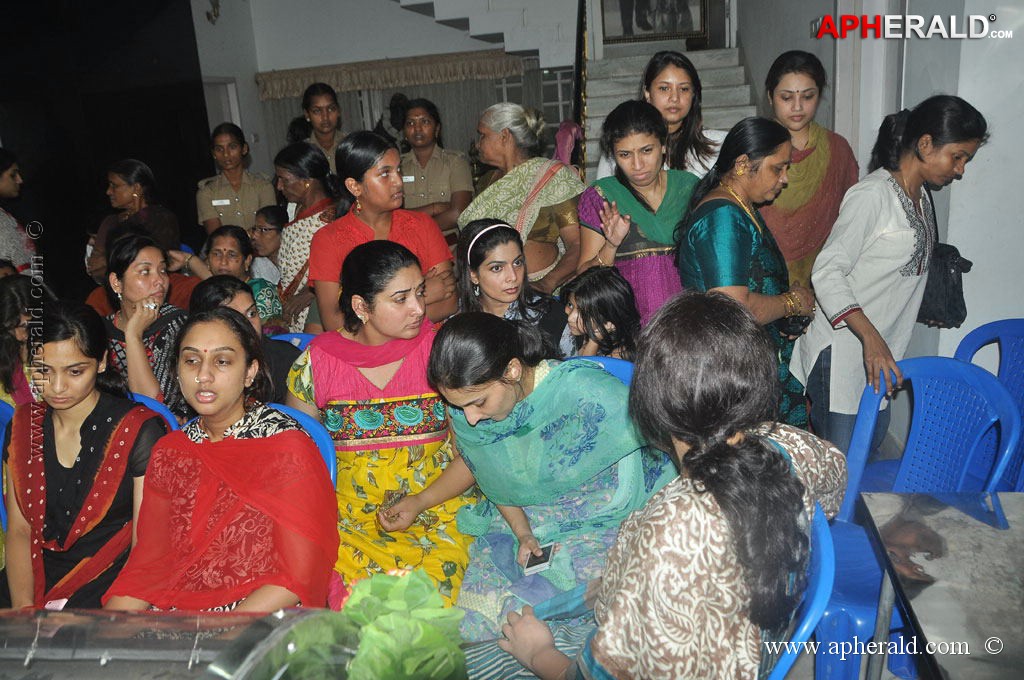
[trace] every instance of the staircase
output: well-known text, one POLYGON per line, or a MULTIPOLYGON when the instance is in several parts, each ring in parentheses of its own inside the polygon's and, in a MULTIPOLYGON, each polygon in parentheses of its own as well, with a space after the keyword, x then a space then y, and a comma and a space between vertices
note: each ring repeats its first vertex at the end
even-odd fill
MULTIPOLYGON (((621 102, 638 96, 642 73, 651 55, 660 50, 682 48, 680 41, 634 43, 605 46, 603 60, 587 60, 586 103, 586 166, 588 182, 594 180, 600 154, 599 141, 603 122, 608 113, 621 102)), ((752 101, 752 93, 742 66, 738 49, 714 49, 686 53, 693 63, 701 79, 703 121, 706 128, 728 130, 739 120, 757 113, 752 101)))
POLYGON ((507 54, 538 55, 540 68, 555 68, 569 66, 574 64, 578 5, 575 0, 395 0, 404 8, 433 17, 439 23, 468 31, 469 36, 502 45, 507 54))

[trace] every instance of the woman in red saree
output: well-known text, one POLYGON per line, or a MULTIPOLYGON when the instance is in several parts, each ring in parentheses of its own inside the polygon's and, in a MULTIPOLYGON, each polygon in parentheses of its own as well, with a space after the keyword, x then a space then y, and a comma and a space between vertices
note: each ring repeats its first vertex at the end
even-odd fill
POLYGON ((8 487, 7 570, 0 582, 0 607, 99 608, 100 599, 127 560, 151 447, 166 431, 163 419, 148 409, 125 399, 124 385, 115 371, 106 371, 106 335, 101 317, 91 308, 75 303, 48 301, 43 305, 41 349, 33 359, 33 383, 44 402, 22 404, 15 413, 4 448, 8 487))
POLYGON ((251 325, 234 309, 220 307, 193 316, 182 331, 174 354, 182 396, 200 415, 181 430, 164 437, 154 446, 139 522, 139 540, 125 567, 104 597, 105 608, 264 611, 299 605, 318 607, 326 605, 328 582, 337 553, 336 508, 329 478, 317 448, 293 419, 261 403, 270 393, 269 376, 264 365, 259 339, 251 325))

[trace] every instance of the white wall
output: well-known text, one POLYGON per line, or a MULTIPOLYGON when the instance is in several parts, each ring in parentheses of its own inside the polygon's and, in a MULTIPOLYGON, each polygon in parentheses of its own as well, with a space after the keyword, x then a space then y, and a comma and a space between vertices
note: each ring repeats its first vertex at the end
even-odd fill
MULTIPOLYGON (((252 7, 252 22, 255 36, 258 71, 265 71, 442 53, 493 49, 496 45, 468 37, 466 31, 439 24, 431 16, 415 13, 390 0, 248 0, 252 7)), ((239 2, 241 0, 222 0, 222 4, 239 2)))
POLYGON ((833 127, 833 93, 831 86, 835 79, 835 42, 830 39, 817 40, 811 36, 811 20, 823 14, 832 12, 832 3, 811 3, 800 0, 738 0, 737 15, 738 45, 741 49, 755 94, 755 99, 762 113, 768 113, 765 103, 764 80, 773 61, 783 52, 790 50, 802 50, 812 53, 820 59, 827 72, 830 86, 819 108, 816 119, 821 124, 829 128, 833 127))
POLYGON ((252 158, 251 170, 268 174, 272 172, 271 161, 272 153, 277 149, 272 149, 265 128, 262 107, 259 100, 255 78, 257 70, 257 54, 250 3, 245 0, 221 0, 219 17, 214 25, 207 20, 206 12, 210 10, 210 3, 205 0, 191 0, 201 73, 204 79, 234 79, 237 87, 241 120, 240 124, 248 139, 252 158))

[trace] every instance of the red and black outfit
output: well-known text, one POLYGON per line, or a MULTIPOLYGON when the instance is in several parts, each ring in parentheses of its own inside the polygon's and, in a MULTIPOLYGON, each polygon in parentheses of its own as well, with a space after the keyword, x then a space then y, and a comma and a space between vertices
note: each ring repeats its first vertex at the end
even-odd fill
POLYGON ((263 585, 278 585, 296 594, 303 606, 325 607, 328 587, 338 549, 337 508, 327 469, 316 446, 291 418, 258 403, 217 442, 211 442, 196 421, 158 441, 153 451, 140 514, 137 546, 103 601, 113 596, 132 596, 161 609, 207 610, 230 609, 263 585))
MULTIPOLYGON (((30 549, 34 579, 34 604, 41 607, 49 601, 68 598, 67 607, 99 608, 100 599, 126 562, 131 542, 134 478, 145 475, 152 445, 167 431, 163 419, 148 409, 132 402, 102 393, 96 406, 80 428, 81 449, 72 467, 66 468, 57 460, 52 410, 45 404, 26 404, 16 410, 5 446, 4 457, 12 483, 11 492, 31 530, 30 549)), ((11 605, 6 576, 0 587, 0 607, 11 605)))

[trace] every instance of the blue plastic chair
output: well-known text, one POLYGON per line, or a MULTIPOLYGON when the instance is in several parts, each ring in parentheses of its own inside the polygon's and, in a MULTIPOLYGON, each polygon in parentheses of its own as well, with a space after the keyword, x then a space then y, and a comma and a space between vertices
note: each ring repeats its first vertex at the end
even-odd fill
MULTIPOLYGON (((924 357, 897 362, 913 393, 913 415, 907 444, 902 459, 866 465, 879 408, 885 393, 876 394, 869 385, 863 393, 847 459, 848 484, 843 503, 831 529, 836 555, 836 579, 833 595, 816 632, 820 646, 815 665, 816 678, 844 678, 855 680, 859 674, 861 657, 827 654, 830 643, 851 642, 854 636, 865 642, 872 639, 883 573, 864 528, 853 523, 855 503, 860 491, 922 492, 992 491, 1021 438, 1021 418, 1011 397, 991 374, 976 366, 948 358, 924 357), (980 451, 985 434, 997 424, 1000 431, 1000 452, 993 473, 981 487, 966 474, 980 451)), ((906 678, 917 674, 909 657, 891 657, 890 671, 906 678)), ((889 630, 904 627, 897 608, 889 630)))
POLYGON ((161 402, 157 400, 141 394, 132 392, 131 399, 137 403, 141 404, 154 411, 163 417, 167 423, 171 431, 180 429, 177 419, 173 413, 161 402))
POLYGON ((600 364, 607 372, 620 379, 625 385, 630 386, 634 368, 633 363, 622 359, 600 356, 572 356, 565 360, 588 360, 600 364))
MULTIPOLYGON (((1015 401, 1019 412, 1024 420, 1024 318, 998 320, 975 329, 962 339, 954 355, 957 360, 970 362, 981 348, 992 343, 997 343, 1000 354, 996 376, 1015 401)), ((1024 491, 1024 474, 1021 469, 1024 464, 1024 439, 1012 456, 1005 473, 996 488, 1001 491, 1005 490, 1024 491)), ((997 449, 997 433, 993 430, 986 435, 983 452, 972 465, 971 476, 983 481, 991 471, 997 449)))
POLYGON ((315 336, 314 334, 300 333, 284 333, 272 336, 272 339, 287 342, 301 350, 305 350, 309 343, 315 336))
MULTIPOLYGON (((14 414, 14 409, 10 404, 0 401, 0 443, 6 438, 6 430, 14 414)), ((0 477, 0 483, 3 483, 0 487, 0 515, 0 527, 6 533, 8 521, 6 506, 6 487, 5 480, 0 477)))
POLYGON ((285 405, 276 403, 272 403, 267 405, 295 419, 303 429, 313 440, 317 446, 326 465, 332 485, 335 489, 337 484, 337 462, 334 444, 329 433, 322 423, 306 413, 285 405))
POLYGON ((184 253, 189 254, 193 254, 195 253, 194 249, 184 242, 179 245, 179 250, 184 253))
POLYGON ((835 554, 828 522, 821 507, 816 504, 811 526, 810 549, 806 586, 803 598, 795 614, 796 625, 789 641, 797 644, 788 646, 778 660, 766 680, 783 680, 802 653, 796 649, 810 639, 823 615, 832 593, 835 574, 835 554))

